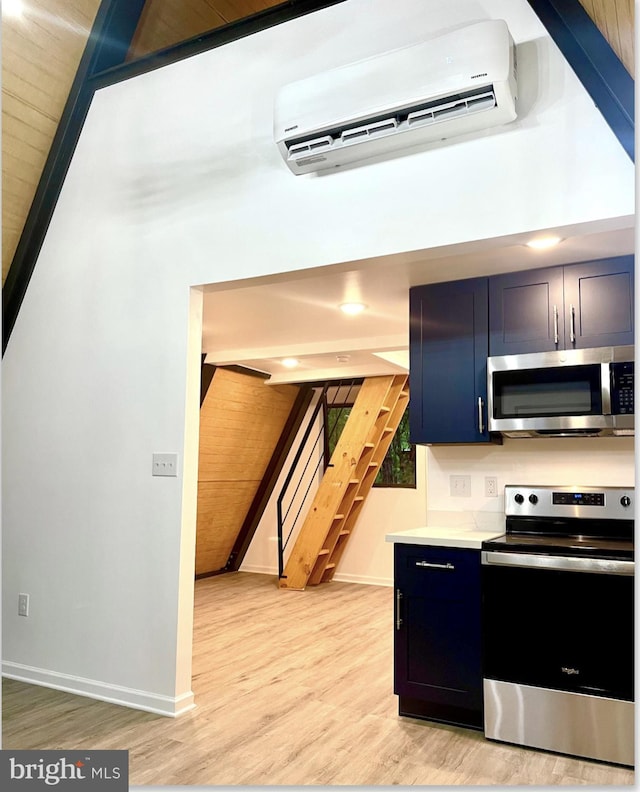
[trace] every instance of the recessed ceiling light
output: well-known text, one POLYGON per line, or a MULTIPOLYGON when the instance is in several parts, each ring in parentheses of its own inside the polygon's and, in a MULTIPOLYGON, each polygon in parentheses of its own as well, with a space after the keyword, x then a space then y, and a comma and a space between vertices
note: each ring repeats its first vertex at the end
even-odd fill
POLYGON ((547 237, 541 237, 533 239, 525 244, 529 247, 538 250, 542 250, 553 247, 562 241, 561 237, 554 236, 549 236, 547 237))
POLYGON ((287 368, 294 368, 298 366, 299 364, 299 360, 295 358, 286 358, 281 361, 283 366, 287 368))
POLYGON ((365 310, 367 306, 365 304, 357 302, 347 302, 349 303, 344 303, 339 306, 342 312, 348 315, 355 315, 359 314, 365 310))
POLYGON ((350 355, 346 354, 341 354, 343 355, 337 355, 336 358, 337 362, 341 363, 345 363, 349 362, 350 358, 350 355))

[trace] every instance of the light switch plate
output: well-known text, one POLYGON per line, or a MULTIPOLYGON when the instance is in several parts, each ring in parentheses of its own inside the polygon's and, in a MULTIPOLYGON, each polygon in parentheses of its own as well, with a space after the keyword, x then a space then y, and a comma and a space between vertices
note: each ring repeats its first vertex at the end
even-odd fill
POLYGON ((152 476, 163 476, 176 477, 178 474, 178 453, 153 453, 152 458, 152 476))
POLYGON ((29 594, 23 593, 18 593, 18 615, 28 617, 29 615, 29 594))
POLYGON ((450 495, 453 497, 471 497, 471 477, 468 475, 450 475, 450 495))

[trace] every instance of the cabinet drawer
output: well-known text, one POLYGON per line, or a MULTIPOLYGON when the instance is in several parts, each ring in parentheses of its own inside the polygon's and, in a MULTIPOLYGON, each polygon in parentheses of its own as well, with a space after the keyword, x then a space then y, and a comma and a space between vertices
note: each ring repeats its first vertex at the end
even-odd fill
POLYGON ((479 589, 480 581, 480 551, 471 549, 395 544, 395 579, 397 587, 428 594, 430 589, 436 597, 466 595, 473 589, 479 589))

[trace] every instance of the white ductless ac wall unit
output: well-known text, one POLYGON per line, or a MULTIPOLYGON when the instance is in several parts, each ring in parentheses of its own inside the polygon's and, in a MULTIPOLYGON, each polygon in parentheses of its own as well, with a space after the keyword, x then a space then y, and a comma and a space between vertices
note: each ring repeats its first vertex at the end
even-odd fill
POLYGON ((283 86, 275 96, 274 137, 283 159, 294 174, 303 174, 327 169, 414 146, 483 130, 513 121, 516 117, 517 76, 515 47, 505 20, 486 20, 463 27, 416 45, 398 49, 283 86))

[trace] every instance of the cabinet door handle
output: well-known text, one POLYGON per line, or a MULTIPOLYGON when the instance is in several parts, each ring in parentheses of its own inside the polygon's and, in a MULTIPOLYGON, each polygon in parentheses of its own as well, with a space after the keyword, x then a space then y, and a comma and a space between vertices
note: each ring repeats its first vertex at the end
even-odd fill
POLYGON ((554 344, 557 346, 559 343, 559 325, 558 308, 556 304, 554 304, 553 307, 554 336, 554 344))
POLYGON ((483 402, 482 397, 478 397, 478 425, 479 433, 482 434, 484 433, 483 410, 483 406, 484 406, 483 402))
POLYGON ((419 567, 423 567, 441 569, 454 570, 456 566, 449 562, 443 563, 436 563, 424 561, 416 561, 415 565, 419 567))
POLYGON ((575 343, 576 339, 575 324, 575 310, 573 305, 570 305, 570 337, 571 343, 575 343))
POLYGON ((400 630, 402 623, 402 619, 400 615, 400 604, 402 597, 402 593, 398 588, 396 591, 396 630, 400 630))

